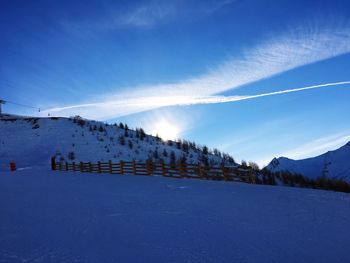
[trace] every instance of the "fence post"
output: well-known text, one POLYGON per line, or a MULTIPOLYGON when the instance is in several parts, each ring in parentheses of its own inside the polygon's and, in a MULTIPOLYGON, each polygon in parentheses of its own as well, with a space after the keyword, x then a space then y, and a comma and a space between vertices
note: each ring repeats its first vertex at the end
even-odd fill
POLYGON ((68 171, 68 163, 66 161, 65 166, 65 170, 68 171))
POLYGON ((83 163, 84 162, 80 161, 79 166, 79 171, 82 172, 83 172, 83 163))
POLYGON ((147 175, 151 175, 152 168, 151 167, 151 161, 150 160, 146 160, 146 167, 147 175))
POLYGON ((76 171, 76 167, 75 162, 72 162, 72 167, 73 171, 76 171))
POLYGON ((120 171, 123 176, 124 173, 124 163, 121 159, 120 164, 120 171))
POLYGON ((90 174, 92 171, 93 171, 91 162, 88 163, 89 169, 90 174))
POLYGON ((162 175, 165 176, 166 176, 166 172, 165 165, 163 160, 161 160, 160 165, 161 163, 162 175))
POLYGON ((109 160, 109 173, 112 174, 113 172, 112 166, 112 162, 113 161, 109 160))
POLYGON ((249 173, 250 183, 255 184, 256 182, 255 181, 255 177, 253 171, 254 170, 250 167, 247 169, 249 169, 249 173))
POLYGON ((98 173, 99 173, 103 172, 101 170, 101 163, 102 162, 98 161, 98 173))
POLYGON ((60 162, 59 165, 59 169, 61 172, 62 168, 62 162, 60 162))
POLYGON ((198 163, 198 172, 197 170, 198 174, 197 172, 199 178, 202 178, 203 176, 202 172, 201 165, 202 164, 198 163))
POLYGON ((51 168, 52 170, 56 170, 57 168, 56 169, 56 164, 55 157, 52 157, 51 160, 51 168))
POLYGON ((180 160, 178 164, 178 168, 179 174, 181 177, 184 177, 184 166, 182 160, 180 160))
POLYGON ((223 164, 221 168, 222 170, 223 176, 225 181, 228 181, 228 173, 227 168, 223 167, 225 166, 223 164))
POLYGON ((133 174, 136 175, 136 163, 134 159, 132 163, 133 170, 133 174))

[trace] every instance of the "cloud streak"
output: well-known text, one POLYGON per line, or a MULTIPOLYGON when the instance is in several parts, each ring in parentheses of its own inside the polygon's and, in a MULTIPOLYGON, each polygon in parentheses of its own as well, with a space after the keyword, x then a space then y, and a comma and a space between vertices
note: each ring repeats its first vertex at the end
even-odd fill
MULTIPOLYGON (((56 108, 48 110, 53 113, 65 115, 79 114, 90 118, 105 119, 132 114, 166 106, 230 102, 298 91, 313 88, 319 88, 318 86, 303 88, 299 90, 286 90, 268 94, 261 94, 249 96, 219 96, 222 92, 235 89, 254 82, 271 77, 296 68, 345 54, 350 53, 350 25, 334 26, 323 27, 318 26, 300 27, 292 30, 279 37, 267 40, 254 48, 246 50, 239 56, 227 60, 217 67, 202 75, 177 82, 127 88, 100 98, 98 103, 89 103, 56 108)), ((333 86, 334 82, 326 85, 333 86)))
POLYGON ((88 113, 91 112, 89 118, 97 118, 93 114, 97 114, 100 119, 102 114, 106 118, 118 117, 130 114, 130 112, 138 112, 154 108, 158 108, 168 106, 178 106, 202 104, 212 104, 234 102, 245 100, 277 95, 322 88, 326 87, 350 85, 350 81, 345 81, 341 82, 329 83, 298 88, 282 90, 278 91, 253 95, 237 96, 213 96, 199 97, 191 96, 161 97, 161 96, 149 98, 142 98, 128 99, 121 101, 112 101, 96 103, 83 104, 57 108, 52 108, 41 112, 44 114, 50 113, 55 115, 56 113, 65 114, 70 117, 72 112, 84 116, 88 116, 88 113))

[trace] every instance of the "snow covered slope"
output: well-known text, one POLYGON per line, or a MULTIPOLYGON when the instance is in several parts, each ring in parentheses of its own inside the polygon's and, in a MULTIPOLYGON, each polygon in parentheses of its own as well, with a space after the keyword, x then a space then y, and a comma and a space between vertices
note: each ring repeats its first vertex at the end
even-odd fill
POLYGON ((349 246, 350 242, 350 194, 318 190, 184 179, 172 179, 160 177, 147 177, 127 175, 91 174, 52 171, 41 168, 21 170, 14 173, 0 172, 0 262, 45 262, 58 263, 83 262, 87 263, 108 262, 130 263, 155 262, 230 263, 234 262, 249 263, 257 262, 262 263, 280 262, 339 263, 350 262, 349 246))
POLYGON ((199 146, 192 143, 182 141, 182 142, 163 141, 153 136, 143 135, 139 128, 137 131, 126 128, 121 128, 117 125, 110 125, 100 122, 86 120, 79 118, 35 118, 15 116, 5 116, 0 121, 0 169, 8 168, 9 162, 15 162, 18 167, 35 166, 49 166, 51 156, 56 156, 58 161, 68 160, 77 162, 81 161, 88 162, 105 161, 109 160, 116 161, 123 160, 127 161, 135 159, 137 161, 143 161, 150 158, 156 161, 162 159, 166 162, 170 162, 172 156, 176 159, 185 158, 188 163, 207 162, 218 164, 225 160, 226 165, 235 165, 233 159, 227 155, 222 154, 216 151, 212 153, 205 147, 199 146))
POLYGON ((299 173, 304 175, 310 178, 314 178, 322 176, 350 181, 350 141, 347 144, 336 150, 328 152, 317 157, 299 160, 294 160, 283 157, 273 159, 266 168, 273 172, 284 171, 288 171, 294 173, 299 173))

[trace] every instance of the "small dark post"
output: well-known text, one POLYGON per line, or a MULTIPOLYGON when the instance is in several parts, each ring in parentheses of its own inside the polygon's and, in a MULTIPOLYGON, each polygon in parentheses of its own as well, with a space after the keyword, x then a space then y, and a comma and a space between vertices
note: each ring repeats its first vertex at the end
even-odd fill
POLYGON ((225 169, 224 165, 221 166, 223 176, 225 181, 228 181, 228 172, 226 168, 225 169))
POLYGON ((164 176, 166 176, 166 171, 164 161, 163 160, 159 163, 161 164, 162 174, 164 176))
POLYGON ((151 175, 152 168, 151 165, 152 165, 150 160, 146 160, 146 167, 147 175, 151 175))
POLYGON ((52 157, 51 160, 51 168, 52 170, 56 170, 56 166, 55 157, 52 157))
POLYGON ((83 172, 83 162, 81 161, 79 165, 80 172, 83 172))
POLYGON ((123 176, 124 172, 124 162, 122 161, 120 161, 120 172, 123 176))
POLYGON ((178 164, 179 175, 182 177, 184 177, 184 166, 182 160, 180 160, 178 164))
POLYGON ((136 175, 136 163, 134 159, 132 165, 133 163, 133 174, 136 175))
POLYGON ((101 170, 101 163, 102 162, 98 161, 98 173, 99 173, 103 172, 101 170))
POLYGON ((109 160, 109 173, 112 174, 113 172, 112 166, 112 162, 113 161, 109 160))
POLYGON ((251 167, 248 168, 249 170, 250 183, 255 184, 256 182, 255 183, 255 178, 253 170, 251 167))
POLYGON ((201 163, 198 163, 198 174, 199 178, 202 178, 203 176, 201 167, 201 163))
POLYGON ((89 162, 89 172, 91 173, 93 170, 91 162, 89 162))

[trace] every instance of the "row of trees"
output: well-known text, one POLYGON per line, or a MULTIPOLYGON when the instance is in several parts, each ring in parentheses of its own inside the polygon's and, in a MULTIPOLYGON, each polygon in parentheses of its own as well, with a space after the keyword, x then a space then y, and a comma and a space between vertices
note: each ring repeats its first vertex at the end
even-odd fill
POLYGON ((256 182, 260 184, 266 184, 273 185, 280 184, 292 187, 297 187, 319 189, 337 191, 350 193, 350 184, 342 180, 329 178, 322 176, 313 179, 306 177, 301 174, 295 174, 288 171, 283 171, 274 173, 266 169, 262 169, 261 171, 255 172, 256 176, 256 182))

